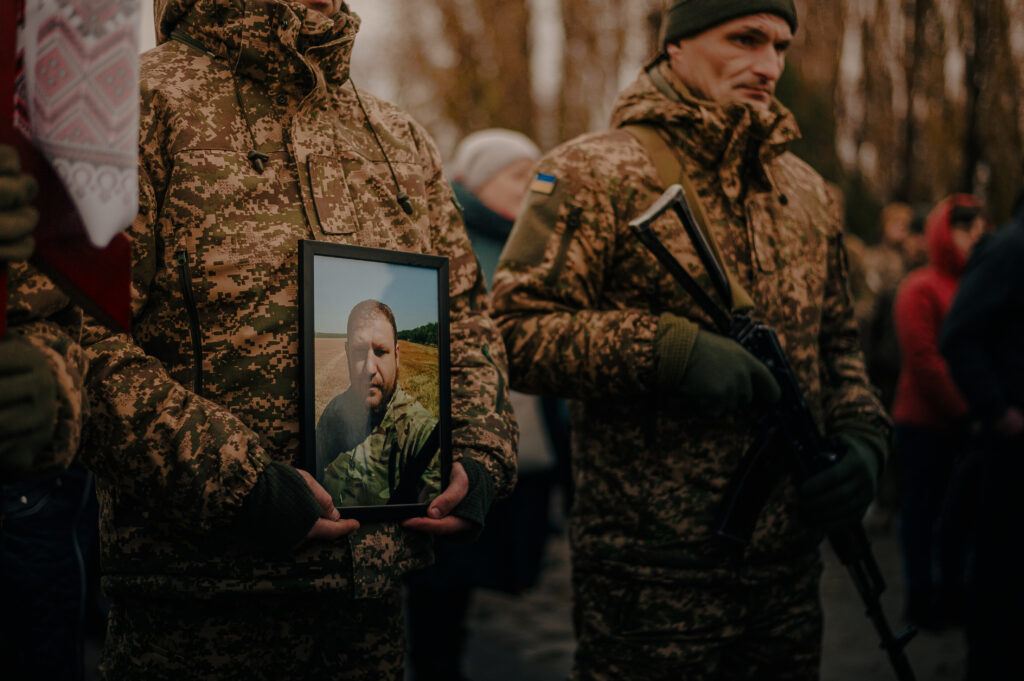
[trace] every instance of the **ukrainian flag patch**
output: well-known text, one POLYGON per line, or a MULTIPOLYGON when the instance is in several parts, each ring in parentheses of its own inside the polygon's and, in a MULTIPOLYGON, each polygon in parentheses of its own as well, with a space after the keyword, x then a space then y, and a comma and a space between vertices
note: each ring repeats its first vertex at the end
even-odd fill
POLYGON ((555 188, 556 180, 555 176, 539 172, 531 183, 530 187, 531 191, 547 195, 551 194, 555 188))

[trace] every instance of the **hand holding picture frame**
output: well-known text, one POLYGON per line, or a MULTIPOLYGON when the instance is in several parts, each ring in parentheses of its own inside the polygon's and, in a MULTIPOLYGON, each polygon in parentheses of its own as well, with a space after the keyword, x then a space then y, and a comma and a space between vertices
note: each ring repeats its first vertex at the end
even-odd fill
POLYGON ((306 469, 329 491, 341 515, 365 521, 393 520, 424 515, 431 500, 447 486, 451 468, 451 451, 448 286, 448 259, 443 257, 304 240, 299 242, 300 304, 300 357, 302 376, 302 440, 306 469))

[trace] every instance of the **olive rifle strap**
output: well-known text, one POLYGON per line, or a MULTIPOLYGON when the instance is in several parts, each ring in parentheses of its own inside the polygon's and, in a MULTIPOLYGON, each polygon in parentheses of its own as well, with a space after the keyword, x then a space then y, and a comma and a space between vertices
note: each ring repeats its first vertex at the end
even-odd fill
POLYGON ((693 213, 698 227, 712 248, 719 265, 728 277, 732 300, 723 301, 731 311, 750 310, 754 308, 753 300, 731 272, 725 266, 719 250, 707 227, 708 219, 697 194, 677 154, 665 138, 661 129, 655 126, 639 124, 623 125, 623 130, 630 134, 644 147, 656 169, 664 187, 667 188, 674 184, 680 184, 693 213))

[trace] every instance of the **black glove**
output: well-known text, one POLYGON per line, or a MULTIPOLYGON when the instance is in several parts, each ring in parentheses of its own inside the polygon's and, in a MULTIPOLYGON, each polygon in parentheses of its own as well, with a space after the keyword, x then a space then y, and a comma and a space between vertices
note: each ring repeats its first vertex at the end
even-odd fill
POLYGON ((35 198, 38 188, 35 179, 28 175, 20 174, 20 163, 16 150, 12 147, 0 144, 0 261, 24 260, 31 256, 34 249, 34 241, 31 235, 38 221, 38 212, 28 204, 35 198))
POLYGON ((837 437, 847 450, 836 464, 805 480, 799 487, 801 508, 807 522, 823 529, 827 532, 860 522, 876 493, 881 462, 884 458, 886 447, 884 439, 877 435, 863 432, 843 432, 837 437))
POLYGON ((52 441, 56 424, 57 409, 57 389, 51 368, 42 352, 14 335, 0 341, 0 478, 16 479, 32 473, 35 459, 52 441))
POLYGON ((684 318, 666 314, 660 318, 655 340, 656 350, 659 356, 658 371, 658 386, 678 392, 704 410, 713 413, 730 412, 753 406, 766 406, 776 403, 781 396, 781 391, 769 369, 732 339, 698 328, 694 323, 684 318))

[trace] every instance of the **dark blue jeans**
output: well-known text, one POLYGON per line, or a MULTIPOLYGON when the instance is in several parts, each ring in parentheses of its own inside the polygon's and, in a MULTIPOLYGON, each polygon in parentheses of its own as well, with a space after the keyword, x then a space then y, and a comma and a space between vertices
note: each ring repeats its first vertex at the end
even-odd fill
POLYGON ((908 619, 924 626, 941 624, 948 598, 962 595, 964 589, 968 538, 963 528, 939 524, 940 516, 952 484, 956 483, 951 477, 956 461, 966 453, 965 439, 957 432, 896 425, 894 440, 903 470, 903 490, 900 509, 900 538, 908 619))
POLYGON ((84 623, 87 593, 86 567, 97 544, 97 510, 92 475, 80 466, 74 465, 63 473, 36 481, 2 485, 3 530, 0 551, 0 637, 3 649, 3 678, 12 681, 43 679, 58 681, 83 679, 84 623))

